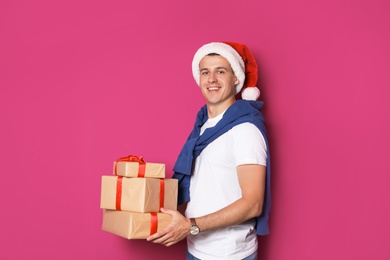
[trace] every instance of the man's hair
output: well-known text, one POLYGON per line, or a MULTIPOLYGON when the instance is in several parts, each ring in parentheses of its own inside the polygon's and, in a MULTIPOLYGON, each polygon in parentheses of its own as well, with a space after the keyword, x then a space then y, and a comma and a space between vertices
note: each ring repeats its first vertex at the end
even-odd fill
POLYGON ((205 56, 220 56, 220 54, 216 53, 210 53, 205 56))

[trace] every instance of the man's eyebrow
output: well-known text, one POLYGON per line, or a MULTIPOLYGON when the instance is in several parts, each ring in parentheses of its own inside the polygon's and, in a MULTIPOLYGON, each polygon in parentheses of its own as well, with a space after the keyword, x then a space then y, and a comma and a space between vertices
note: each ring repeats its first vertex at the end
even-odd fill
POLYGON ((220 67, 215 68, 218 69, 223 69, 227 71, 229 69, 227 68, 222 66, 220 67))
MULTIPOLYGON (((225 67, 221 66, 222 67, 218 67, 214 68, 218 70, 221 69, 228 71, 229 70, 225 67)), ((200 71, 207 70, 209 70, 209 68, 201 68, 200 71)))

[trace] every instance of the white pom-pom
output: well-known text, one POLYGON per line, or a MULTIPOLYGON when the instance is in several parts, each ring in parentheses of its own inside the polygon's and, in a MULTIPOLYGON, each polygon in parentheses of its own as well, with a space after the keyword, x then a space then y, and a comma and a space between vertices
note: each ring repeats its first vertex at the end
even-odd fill
POLYGON ((241 97, 242 95, 242 99, 247 100, 252 100, 256 101, 260 96, 260 90, 256 87, 246 87, 242 92, 241 97))

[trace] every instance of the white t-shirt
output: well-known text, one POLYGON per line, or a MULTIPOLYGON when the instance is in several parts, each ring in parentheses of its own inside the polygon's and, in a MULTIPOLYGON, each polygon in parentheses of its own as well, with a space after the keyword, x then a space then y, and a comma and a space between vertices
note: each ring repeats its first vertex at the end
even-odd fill
MULTIPOLYGON (((193 174, 191 178, 190 193, 190 200, 187 205, 186 214, 187 217, 200 217, 217 211, 231 204, 242 196, 241 190, 239 185, 236 167, 240 165, 249 164, 257 164, 266 166, 266 146, 264 138, 256 126, 250 123, 243 123, 234 127, 211 143, 202 151, 195 161, 193 174)), ((242 259, 251 254, 257 250, 257 236, 255 228, 255 219, 251 219, 241 224, 222 229, 210 231, 201 232, 196 236, 187 236, 187 243, 189 252, 197 258, 210 260, 217 259, 242 259)), ((215 126, 224 114, 210 119, 202 126, 201 135, 206 128, 215 126)))

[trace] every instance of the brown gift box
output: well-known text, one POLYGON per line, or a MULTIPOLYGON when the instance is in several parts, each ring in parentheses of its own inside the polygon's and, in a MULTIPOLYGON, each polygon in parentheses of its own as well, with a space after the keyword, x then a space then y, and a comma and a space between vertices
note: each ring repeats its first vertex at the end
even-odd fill
POLYGON ((140 167, 140 163, 138 162, 116 161, 115 161, 113 165, 113 174, 115 175, 127 177, 136 177, 159 178, 166 178, 165 164, 157 163, 147 163, 149 162, 144 163, 144 176, 140 176, 140 172, 139 171, 140 167))
POLYGON ((177 179, 136 178, 128 178, 120 176, 102 176, 101 196, 100 207, 106 209, 120 210, 145 213, 143 212, 159 212, 161 207, 168 209, 177 210, 177 205, 178 183, 177 179), (160 201, 161 196, 160 188, 163 183, 163 190, 164 188, 163 197, 163 201, 160 201))
POLYGON ((125 211, 120 211, 103 209, 103 221, 102 230, 109 232, 128 239, 144 239, 153 234, 164 229, 170 224, 171 220, 171 216, 160 212, 158 213, 140 213, 125 211))

